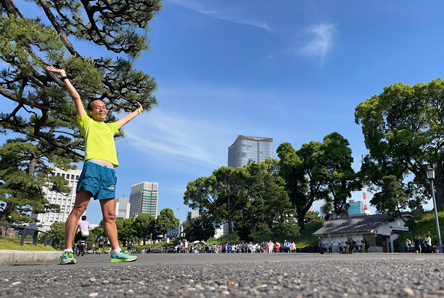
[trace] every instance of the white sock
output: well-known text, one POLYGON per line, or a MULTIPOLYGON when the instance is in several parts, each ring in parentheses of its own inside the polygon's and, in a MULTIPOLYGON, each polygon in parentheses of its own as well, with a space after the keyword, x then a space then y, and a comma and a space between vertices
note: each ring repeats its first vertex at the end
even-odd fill
POLYGON ((121 252, 121 248, 120 247, 116 249, 111 251, 111 254, 119 254, 121 252))
POLYGON ((64 253, 71 252, 69 253, 73 253, 73 249, 71 248, 69 249, 64 249, 64 253))

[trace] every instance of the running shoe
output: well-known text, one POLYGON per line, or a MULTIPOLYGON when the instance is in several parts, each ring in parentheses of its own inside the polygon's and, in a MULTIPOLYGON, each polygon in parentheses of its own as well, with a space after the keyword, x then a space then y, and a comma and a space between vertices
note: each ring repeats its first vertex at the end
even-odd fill
POLYGON ((132 256, 128 254, 122 253, 118 253, 120 254, 111 254, 110 261, 111 262, 131 262, 137 260, 137 256, 132 256))
POLYGON ((74 259, 73 254, 72 252, 66 252, 61 256, 60 260, 61 259, 59 264, 61 265, 70 264, 76 264, 76 259, 74 259))

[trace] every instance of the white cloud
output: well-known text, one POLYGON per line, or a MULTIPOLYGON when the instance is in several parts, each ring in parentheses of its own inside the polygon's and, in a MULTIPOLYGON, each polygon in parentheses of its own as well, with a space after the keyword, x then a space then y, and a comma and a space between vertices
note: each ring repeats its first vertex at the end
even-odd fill
POLYGON ((175 4, 208 16, 219 19, 234 23, 242 24, 260 28, 270 31, 271 30, 267 23, 246 18, 241 17, 236 19, 236 17, 223 15, 220 11, 214 10, 210 10, 206 9, 199 3, 189 0, 183 1, 185 0, 169 0, 167 1, 175 4))
POLYGON ((149 156, 153 159, 161 159, 168 160, 174 163, 191 163, 205 165, 210 168, 219 167, 226 164, 226 160, 222 157, 226 156, 227 145, 223 144, 224 138, 219 139, 220 144, 214 144, 218 138, 209 138, 209 136, 213 136, 224 133, 222 129, 208 121, 200 119, 191 119, 185 115, 167 113, 159 108, 154 109, 154 110, 135 119, 133 124, 125 128, 126 142, 135 147, 145 155, 149 156))
POLYGON ((264 29, 268 31, 272 31, 271 30, 266 22, 260 22, 252 20, 246 19, 235 19, 222 16, 214 15, 213 17, 231 22, 236 23, 258 27, 264 29))
POLYGON ((301 53, 306 56, 318 59, 322 62, 327 54, 332 48, 334 42, 334 38, 336 33, 336 29, 335 25, 331 24, 317 24, 309 27, 305 30, 309 37, 309 41, 301 47, 301 53))
MULTIPOLYGON (((291 117, 286 117, 295 113, 291 107, 280 105, 282 98, 286 98, 291 95, 272 92, 264 88, 250 88, 213 84, 209 85, 184 81, 182 84, 164 85, 155 96, 161 99, 161 106, 154 109, 137 117, 124 129, 126 137, 124 141, 126 146, 135 148, 143 158, 144 163, 155 163, 163 167, 172 167, 176 170, 187 172, 199 172, 210 173, 216 168, 227 165, 228 148, 234 141, 238 135, 248 135, 266 137, 281 138, 281 128, 270 125, 270 120, 264 119, 259 111, 267 109, 268 118, 282 117, 280 124, 285 126, 291 117)), ((302 112, 300 107, 297 112, 302 112)))

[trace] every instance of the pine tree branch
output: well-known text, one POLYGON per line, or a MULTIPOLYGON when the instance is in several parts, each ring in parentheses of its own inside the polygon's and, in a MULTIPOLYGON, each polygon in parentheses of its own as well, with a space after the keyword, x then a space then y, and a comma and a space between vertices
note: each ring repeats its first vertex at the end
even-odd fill
POLYGON ((78 57, 82 56, 77 52, 72 44, 68 38, 64 30, 50 9, 49 6, 45 0, 39 0, 39 2, 49 20, 61 38, 61 39, 70 53, 78 57))

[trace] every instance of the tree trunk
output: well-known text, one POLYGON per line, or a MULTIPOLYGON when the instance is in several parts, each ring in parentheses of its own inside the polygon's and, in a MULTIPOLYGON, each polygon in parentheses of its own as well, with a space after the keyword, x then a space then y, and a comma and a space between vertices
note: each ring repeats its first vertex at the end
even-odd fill
POLYGON ((230 196, 228 196, 227 201, 227 210, 228 214, 227 218, 228 230, 228 234, 231 235, 233 233, 232 222, 231 202, 230 196))
POLYGON ((228 217, 227 221, 228 229, 228 233, 230 236, 233 232, 232 223, 232 218, 230 217, 228 217))
POLYGON ((307 213, 303 211, 305 210, 297 210, 298 224, 300 228, 301 231, 305 230, 305 224, 304 219, 305 221, 305 214, 307 213))
POLYGON ((8 13, 9 14, 17 14, 17 8, 13 2, 9 0, 1 0, 0 2, 5 9, 8 13))
POLYGON ((7 203, 7 205, 4 209, 3 212, 0 213, 0 222, 8 222, 8 219, 9 217, 14 211, 17 207, 17 204, 15 203, 7 203))

